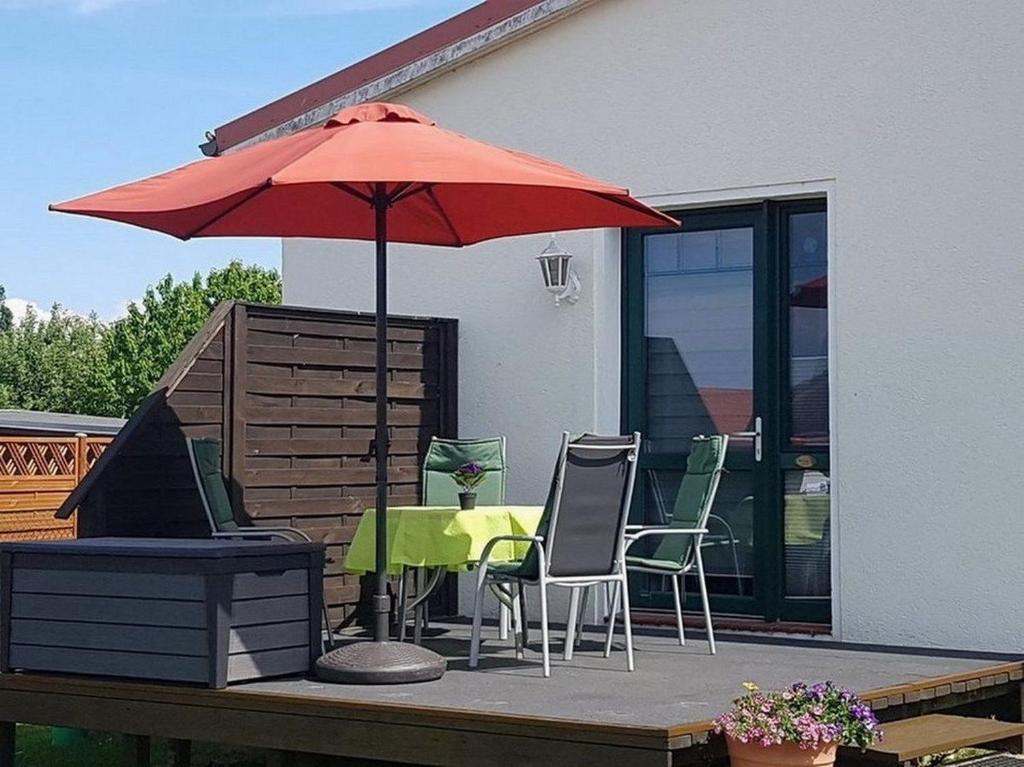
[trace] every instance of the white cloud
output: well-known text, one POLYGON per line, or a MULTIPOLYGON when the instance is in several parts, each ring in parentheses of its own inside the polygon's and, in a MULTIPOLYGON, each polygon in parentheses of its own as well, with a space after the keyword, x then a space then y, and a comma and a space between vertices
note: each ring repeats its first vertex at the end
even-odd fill
POLYGON ((105 314, 101 314, 100 318, 103 322, 110 323, 123 318, 127 316, 128 312, 128 306, 132 303, 141 304, 141 297, 134 299, 122 299, 116 303, 114 309, 110 312, 105 314))
MULTIPOLYGON (((17 297, 9 297, 5 299, 6 306, 11 310, 14 323, 19 323, 27 313, 30 308, 40 320, 49 320, 51 313, 48 309, 42 308, 37 302, 17 297)), ((123 299, 114 303, 109 311, 98 311, 97 316, 103 323, 111 323, 126 316, 128 312, 128 306, 131 302, 140 303, 142 298, 123 299)), ((67 313, 85 318, 89 316, 89 312, 82 312, 66 307, 62 307, 67 313)))
POLYGON ((29 300, 13 297, 7 297, 5 301, 6 306, 11 310, 15 324, 20 323, 28 312, 30 307, 37 317, 44 320, 48 319, 50 315, 49 311, 41 309, 37 303, 29 300))

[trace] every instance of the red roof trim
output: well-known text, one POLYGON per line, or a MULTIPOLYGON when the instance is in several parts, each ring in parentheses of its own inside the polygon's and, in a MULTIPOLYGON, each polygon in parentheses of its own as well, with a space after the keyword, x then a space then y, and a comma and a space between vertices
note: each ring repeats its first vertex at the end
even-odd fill
POLYGON ((464 40, 477 32, 506 20, 537 4, 541 0, 485 0, 479 4, 397 44, 221 126, 216 129, 218 148, 222 151, 259 135, 366 84, 398 70, 439 50, 464 40))

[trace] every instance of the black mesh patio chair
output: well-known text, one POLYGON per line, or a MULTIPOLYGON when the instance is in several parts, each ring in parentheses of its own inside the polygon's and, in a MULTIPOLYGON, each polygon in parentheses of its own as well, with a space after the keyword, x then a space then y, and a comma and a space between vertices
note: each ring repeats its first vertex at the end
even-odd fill
MULTIPOLYGON (((202 505, 210 527, 210 533, 212 538, 280 540, 312 542, 307 534, 297 528, 281 526, 242 526, 237 523, 222 472, 222 450, 220 440, 209 438, 187 438, 186 443, 189 457, 202 505)), ((325 600, 322 607, 327 646, 334 647, 333 636, 327 605, 325 600)))
MULTIPOLYGON (((469 667, 478 667, 483 601, 489 584, 498 584, 521 596, 525 584, 539 585, 542 650, 544 677, 550 676, 548 613, 548 586, 558 586, 576 590, 606 583, 618 584, 623 595, 627 667, 632 672, 634 664, 624 557, 624 531, 634 484, 640 441, 640 433, 624 436, 583 435, 573 441, 567 432, 563 434, 549 496, 536 533, 532 536, 516 535, 495 537, 485 548, 478 568, 469 667), (531 544, 522 560, 510 562, 493 562, 489 559, 494 546, 503 541, 516 541, 531 544)), ((526 616, 524 610, 513 609, 517 656, 521 658, 525 637, 526 616)))

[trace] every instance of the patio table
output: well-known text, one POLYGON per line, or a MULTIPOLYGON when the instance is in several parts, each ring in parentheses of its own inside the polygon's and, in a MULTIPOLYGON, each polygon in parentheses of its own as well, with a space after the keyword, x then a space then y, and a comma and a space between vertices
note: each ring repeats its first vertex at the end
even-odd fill
MULTIPOLYGON (((462 510, 457 507, 408 506, 388 508, 387 519, 388 540, 388 572, 399 575, 405 567, 442 568, 449 571, 460 571, 479 560, 487 543, 498 535, 533 535, 538 526, 544 508, 540 506, 483 506, 470 510, 462 510)), ((345 568, 350 573, 362 574, 374 571, 375 511, 369 508, 362 516, 348 551, 345 568)), ((511 561, 525 557, 529 543, 501 542, 493 550, 490 561, 511 561)))

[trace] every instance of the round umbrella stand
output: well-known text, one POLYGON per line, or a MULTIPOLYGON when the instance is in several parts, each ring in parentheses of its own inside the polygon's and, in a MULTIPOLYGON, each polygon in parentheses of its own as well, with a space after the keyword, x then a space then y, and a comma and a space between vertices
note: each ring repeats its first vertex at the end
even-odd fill
POLYGON ((440 678, 446 671, 446 660, 441 656, 420 646, 408 643, 388 641, 357 641, 332 650, 316 661, 316 673, 319 679, 327 682, 347 684, 402 684, 433 681, 440 678))

